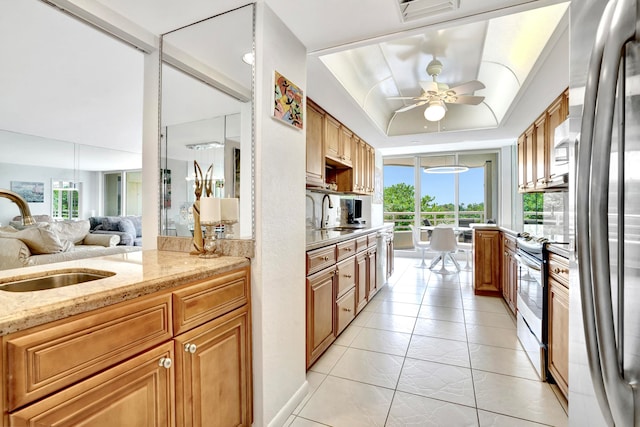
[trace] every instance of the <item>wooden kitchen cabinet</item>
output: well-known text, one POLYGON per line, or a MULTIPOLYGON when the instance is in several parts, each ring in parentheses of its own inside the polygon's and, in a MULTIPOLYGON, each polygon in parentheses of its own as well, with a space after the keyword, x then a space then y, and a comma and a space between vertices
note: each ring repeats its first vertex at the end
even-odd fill
POLYGON ((306 183, 308 187, 314 187, 325 188, 325 163, 324 140, 324 111, 312 102, 307 102, 307 109, 306 138, 306 183))
POLYGON ((553 160, 555 128, 567 119, 569 111, 569 93, 568 88, 554 100, 549 106, 536 120, 518 139, 517 145, 518 163, 518 192, 537 191, 543 191, 553 185, 554 178, 559 178, 554 175, 554 169, 551 164, 553 160))
POLYGON ((368 254, 366 250, 356 254, 356 293, 355 297, 356 313, 358 313, 367 305, 367 295, 368 287, 367 283, 368 275, 368 267, 367 263, 368 259, 368 254))
POLYGON ((3 382, 4 418, 10 420, 10 425, 88 425, 97 426, 252 425, 252 379, 250 303, 250 269, 245 267, 117 304, 11 334, 3 337, 3 365, 11 380, 3 382), (185 354, 185 344, 194 344, 185 354))
POLYGON ((368 302, 373 298, 378 291, 377 282, 377 251, 375 246, 371 246, 367 251, 367 269, 368 267, 367 284, 368 288, 367 293, 368 302))
POLYGON ((176 352, 175 364, 176 378, 176 426, 251 426, 252 395, 251 390, 252 378, 251 362, 249 356, 251 347, 250 334, 250 322, 247 304, 238 309, 178 336, 175 340, 176 352))
POLYGON ((335 267, 329 267, 319 272, 307 277, 306 282, 306 357, 307 367, 308 369, 330 345, 335 340, 334 313, 335 296, 334 287, 335 267))
POLYGON ((474 265, 473 275, 474 291, 476 295, 481 295, 502 296, 500 278, 500 248, 501 244, 500 240, 501 232, 497 229, 493 230, 481 229, 475 228, 473 235, 473 243, 474 265))
POLYGON ((535 156, 536 160, 535 165, 535 174, 534 178, 535 182, 535 187, 539 189, 545 188, 548 181, 550 165, 550 155, 551 151, 550 140, 548 137, 547 114, 545 111, 534 123, 535 133, 534 137, 535 151, 535 156))
POLYGON ((523 193, 526 189, 526 171, 527 167, 526 154, 526 139, 524 133, 518 138, 517 145, 518 167, 518 191, 523 193))
POLYGON ((525 144, 525 156, 527 163, 525 170, 525 190, 531 190, 535 188, 535 175, 537 168, 537 160, 535 156, 536 152, 535 141, 535 127, 533 124, 524 132, 525 144))
POLYGON ((341 126, 339 137, 340 137, 339 146, 339 150, 338 155, 342 164, 349 166, 353 166, 353 144, 352 137, 353 139, 353 134, 349 129, 344 126, 341 126))
POLYGON ((306 150, 306 185, 310 188, 326 188, 327 183, 336 183, 338 192, 367 195, 373 194, 375 183, 375 149, 360 138, 310 99, 308 99, 307 111, 306 150))
POLYGON ((168 342, 155 348, 51 396, 10 414, 9 419, 9 426, 28 426, 89 425, 93 427, 136 426, 172 426, 174 410, 174 370, 161 365, 159 360, 174 360, 173 342, 168 342))
POLYGON ((515 237, 505 233, 502 233, 502 253, 501 284, 503 297, 514 315, 516 314, 517 296, 517 283, 518 265, 515 257, 516 245, 515 237))
POLYGON ((549 255, 548 272, 549 282, 548 291, 548 357, 549 371, 563 394, 568 399, 569 365, 569 358, 568 354, 569 348, 569 278, 568 261, 564 258, 552 253, 549 255))
POLYGON ((336 336, 340 334, 349 324, 355 317, 355 287, 353 287, 336 301, 336 336))
POLYGON ((338 121, 330 115, 325 113, 324 118, 324 149, 326 158, 330 158, 338 162, 341 154, 340 149, 340 137, 341 125, 339 121, 338 121))

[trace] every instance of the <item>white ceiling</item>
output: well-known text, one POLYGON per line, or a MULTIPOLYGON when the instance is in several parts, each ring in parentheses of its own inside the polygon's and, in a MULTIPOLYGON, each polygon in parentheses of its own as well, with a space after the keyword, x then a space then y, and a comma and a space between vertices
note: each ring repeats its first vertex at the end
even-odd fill
MULTIPOLYGON (((560 3, 556 0, 460 0, 460 10, 425 19, 403 23, 396 0, 316 1, 264 0, 309 50, 307 95, 373 145, 387 152, 466 149, 510 143, 568 84, 568 42, 566 17, 560 21, 560 30, 551 35, 551 42, 540 50, 540 60, 532 62, 530 76, 521 81, 504 111, 504 118, 495 128, 470 131, 419 133, 415 120, 407 121, 406 131, 402 131, 402 119, 395 117, 395 136, 387 136, 385 121, 378 118, 403 105, 385 101, 389 108, 369 108, 343 86, 343 82, 325 64, 331 56, 360 54, 357 63, 363 76, 374 76, 381 70, 368 62, 367 49, 385 50, 386 65, 392 68, 400 95, 417 95, 416 80, 428 80, 424 67, 434 52, 444 64, 444 71, 438 79, 451 85, 477 78, 490 85, 492 72, 481 71, 480 64, 487 52, 508 52, 502 42, 509 42, 509 53, 525 52, 525 45, 549 36, 538 30, 524 30, 525 38, 516 38, 513 33, 493 34, 488 20, 534 8, 560 3)), ((0 68, 0 128, 63 140, 140 152, 142 52, 123 48, 121 43, 96 33, 96 40, 68 32, 64 23, 71 19, 37 0, 0 0, 0 57, 13 59, 0 68), (16 79, 25 76, 27 83, 15 86, 16 79), (63 99, 68 108, 52 108, 63 99), (90 84, 94 91, 82 89, 84 84, 90 84), (68 63, 74 63, 74 73, 69 72, 68 63), (113 52, 119 59, 106 60, 113 52), (126 76, 130 83, 117 82, 126 76), (105 73, 110 79, 100 80, 105 73)), ((95 0, 102 6, 112 10, 153 34, 159 35, 247 3, 239 0, 95 0)), ((225 37, 223 42, 207 45, 208 52, 235 47, 234 37, 225 37)), ((371 82, 363 86, 351 68, 351 79, 357 84, 349 89, 352 93, 371 89, 371 82)), ((496 91, 488 87, 486 96, 496 91)), ((538 52, 527 56, 538 58, 538 52)), ((240 89, 247 82, 238 82, 240 89)))

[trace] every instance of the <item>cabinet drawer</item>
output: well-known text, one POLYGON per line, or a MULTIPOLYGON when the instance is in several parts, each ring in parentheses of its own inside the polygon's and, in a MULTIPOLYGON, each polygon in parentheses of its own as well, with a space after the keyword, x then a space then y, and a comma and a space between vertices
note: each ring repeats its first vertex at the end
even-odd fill
POLYGON ((355 288, 353 288, 336 302, 337 320, 337 327, 336 336, 342 332, 355 317, 355 288))
POLYGON ((7 392, 8 411, 10 411, 101 371, 170 339, 172 335, 171 306, 170 294, 142 299, 132 303, 123 303, 65 319, 46 325, 19 332, 5 337, 5 348, 6 372, 11 372, 15 375, 7 392))
POLYGON ((338 298, 346 291, 355 286, 355 277, 356 263, 355 256, 351 258, 341 262, 337 266, 337 296, 338 298))
POLYGON ((360 252, 366 249, 368 245, 368 238, 367 236, 363 236, 356 239, 356 252, 360 252))
POLYGON ((367 235, 368 248, 369 247, 376 246, 377 242, 377 236, 376 238, 377 233, 371 233, 367 235))
POLYGON ((337 261, 343 260, 356 253, 356 243, 355 239, 350 239, 352 240, 345 241, 337 244, 337 261))
POLYGON ((504 248, 513 252, 517 251, 516 250, 516 239, 513 237, 507 234, 503 234, 503 240, 504 248))
POLYGON ((248 303, 250 290, 250 282, 248 269, 242 269, 217 276, 211 279, 189 284, 184 288, 173 292, 173 315, 174 333, 179 334, 190 329, 231 311, 248 303))
POLYGON ((549 253, 549 259, 548 268, 549 276, 555 279, 566 287, 570 286, 569 285, 569 273, 568 260, 563 257, 553 253, 549 253))
POLYGON ((329 246, 306 252, 306 258, 307 270, 306 274, 309 275, 319 271, 336 263, 336 245, 331 245, 329 246))
POLYGON ((10 414, 10 426, 56 426, 69 425, 114 426, 144 425, 149 426, 173 426, 173 378, 175 369, 166 369, 158 363, 163 358, 174 359, 173 342, 169 341, 142 354, 115 366, 86 380, 10 414))

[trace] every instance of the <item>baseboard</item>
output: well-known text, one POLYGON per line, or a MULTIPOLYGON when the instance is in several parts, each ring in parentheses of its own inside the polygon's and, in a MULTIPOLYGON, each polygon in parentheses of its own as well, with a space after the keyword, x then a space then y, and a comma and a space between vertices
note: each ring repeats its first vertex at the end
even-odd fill
POLYGON ((293 412, 306 396, 309 390, 309 384, 306 380, 302 385, 276 415, 268 424, 268 427, 279 427, 284 426, 286 422, 293 412))

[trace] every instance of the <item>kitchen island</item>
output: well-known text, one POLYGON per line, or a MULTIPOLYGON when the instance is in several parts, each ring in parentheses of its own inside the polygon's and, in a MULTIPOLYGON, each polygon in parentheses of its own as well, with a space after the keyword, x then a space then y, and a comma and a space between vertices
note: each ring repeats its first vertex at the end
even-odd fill
POLYGON ((59 288, 26 292, 9 292, 0 290, 0 328, 2 336, 3 381, 0 404, 3 412, 3 425, 53 425, 63 420, 73 423, 82 421, 98 426, 123 425, 250 425, 252 416, 250 260, 240 257, 225 257, 206 259, 180 252, 145 251, 4 271, 0 275, 0 285, 19 278, 36 277, 63 271, 102 271, 116 274, 105 278, 59 288))

